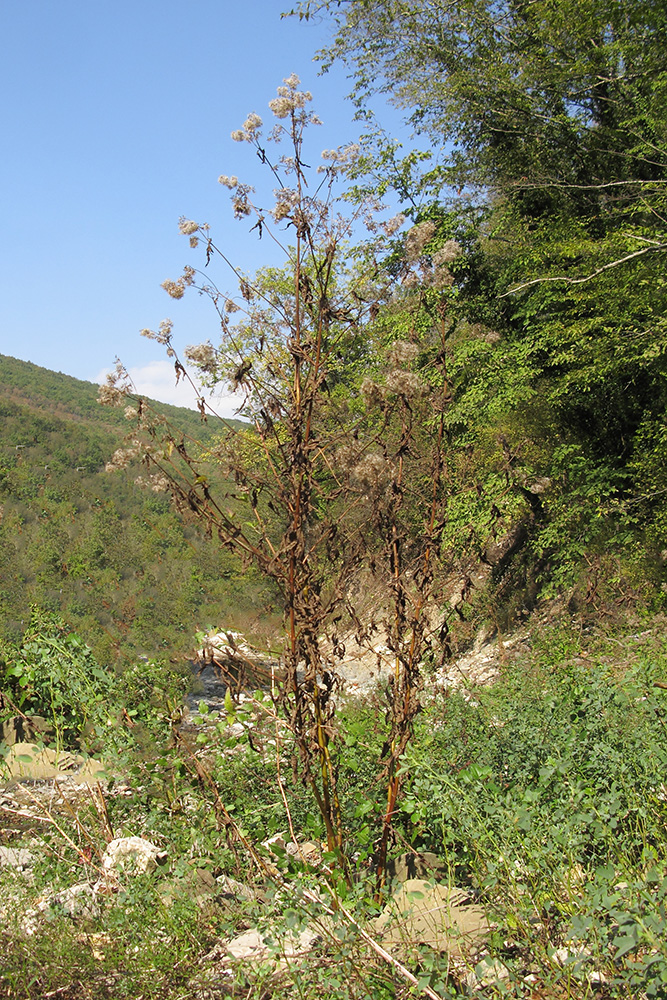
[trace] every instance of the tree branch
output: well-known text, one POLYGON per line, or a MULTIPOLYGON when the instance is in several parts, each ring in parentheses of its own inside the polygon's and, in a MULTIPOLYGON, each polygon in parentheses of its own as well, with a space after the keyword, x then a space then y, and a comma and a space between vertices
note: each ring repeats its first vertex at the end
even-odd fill
POLYGON ((537 278, 519 285, 501 294, 498 298, 503 298, 525 289, 541 283, 562 281, 572 285, 587 282, 605 271, 616 267, 630 260, 651 252, 663 250, 667 249, 667 243, 662 242, 651 246, 648 246, 602 266, 598 268, 588 275, 580 278, 573 278, 566 276, 558 276, 537 278))

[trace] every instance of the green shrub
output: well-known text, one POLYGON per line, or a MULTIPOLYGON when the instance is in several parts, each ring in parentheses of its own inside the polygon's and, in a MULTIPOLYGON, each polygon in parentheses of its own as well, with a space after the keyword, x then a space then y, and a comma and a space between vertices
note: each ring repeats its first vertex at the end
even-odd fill
POLYGON ((112 691, 115 677, 97 664, 90 650, 76 634, 70 631, 57 615, 33 606, 30 624, 17 646, 5 648, 3 686, 23 713, 43 716, 53 725, 59 745, 69 747, 76 745, 84 732, 99 737, 114 724, 112 691))

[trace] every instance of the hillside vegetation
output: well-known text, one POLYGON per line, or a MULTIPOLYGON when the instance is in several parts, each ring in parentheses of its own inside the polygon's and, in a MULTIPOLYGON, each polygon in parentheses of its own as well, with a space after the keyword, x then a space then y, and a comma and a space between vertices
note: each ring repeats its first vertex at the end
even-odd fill
MULTIPOLYGON (((140 464, 114 475, 104 471, 128 427, 123 411, 102 408, 97 401, 98 386, 2 355, 0 367, 0 640, 17 640, 31 621, 31 605, 59 614, 89 644, 100 662, 108 665, 142 655, 173 656, 193 648, 195 629, 219 623, 226 614, 235 620, 241 607, 251 613, 257 587, 245 581, 234 559, 209 545, 193 525, 187 525, 174 513, 167 494, 144 489, 134 483, 141 474, 140 464)), ((189 437, 204 444, 213 436, 213 428, 190 409, 157 405, 189 437)))

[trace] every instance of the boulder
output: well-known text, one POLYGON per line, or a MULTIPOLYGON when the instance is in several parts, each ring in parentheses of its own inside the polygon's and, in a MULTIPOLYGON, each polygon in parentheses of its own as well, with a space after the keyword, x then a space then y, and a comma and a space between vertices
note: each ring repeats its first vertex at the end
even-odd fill
POLYGON ((9 778, 15 780, 29 779, 34 780, 43 780, 56 779, 64 777, 76 783, 93 783, 104 775, 104 765, 99 761, 61 750, 40 746, 30 743, 16 742, 9 750, 5 757, 3 769, 9 778))
POLYGON ((446 863, 433 852, 416 852, 412 851, 401 854, 387 863, 387 875, 392 881, 405 882, 410 879, 420 879, 435 878, 446 870, 446 863))
POLYGON ((29 850, 22 848, 16 848, 0 846, 0 869, 5 868, 11 868, 17 870, 23 870, 31 868, 35 860, 34 855, 29 850))
POLYGON ((270 960, 281 966, 304 957, 311 951, 314 945, 321 937, 321 931, 308 925, 300 931, 292 930, 287 932, 269 931, 261 931, 257 929, 251 929, 224 944, 228 959, 255 965, 270 960))
POLYGON ((202 646, 196 653, 196 661, 202 670, 206 664, 214 664, 221 673, 232 690, 241 690, 247 682, 260 686, 270 683, 273 669, 279 671, 275 658, 249 645, 241 633, 231 630, 210 631, 203 639, 202 646))
POLYGON ((77 884, 51 894, 41 900, 37 905, 39 910, 43 912, 49 911, 60 912, 73 918, 85 918, 92 919, 100 916, 101 910, 97 897, 97 892, 95 887, 86 882, 77 884))
POLYGON ((462 889, 420 879, 408 879, 394 893, 374 923, 374 931, 382 943, 392 954, 409 958, 415 950, 415 945, 426 945, 439 952, 446 952, 455 958, 481 950, 488 937, 491 928, 483 908, 470 902, 468 893, 462 889))
POLYGON ((108 845, 102 859, 102 866, 105 871, 110 873, 123 872, 148 872, 154 870, 157 866, 166 864, 168 856, 167 852, 163 851, 149 841, 137 836, 113 839, 108 845))
POLYGON ((257 894, 254 889, 240 882, 229 876, 223 874, 214 879, 220 895, 241 900, 250 901, 257 899, 257 894))
POLYGON ((297 842, 287 839, 287 834, 279 833, 261 843, 264 847, 276 856, 286 855, 294 859, 316 867, 320 864, 322 856, 322 847, 313 841, 297 842))
POLYGON ((58 891, 49 891, 44 894, 36 901, 36 905, 25 912, 20 924, 23 933, 27 936, 31 936, 36 933, 43 918, 63 914, 74 919, 95 919, 101 915, 101 907, 99 901, 97 887, 86 882, 77 884, 58 891))

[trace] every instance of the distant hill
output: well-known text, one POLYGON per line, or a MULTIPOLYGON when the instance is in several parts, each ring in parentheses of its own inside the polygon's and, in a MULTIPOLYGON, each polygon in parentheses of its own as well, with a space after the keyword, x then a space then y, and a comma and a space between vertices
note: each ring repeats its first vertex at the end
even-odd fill
MULTIPOLYGON (((29 619, 31 603, 58 613, 90 644, 102 662, 144 654, 153 656, 192 648, 195 627, 228 624, 258 604, 258 587, 229 557, 199 535, 194 526, 181 523, 167 496, 140 489, 134 482, 139 469, 107 474, 103 467, 121 443, 128 426, 122 410, 98 405, 96 385, 0 354, 0 643, 18 638, 29 619)), ((174 426, 206 445, 219 432, 215 422, 204 423, 193 410, 155 403, 174 426)))
MULTIPOLYGON (((111 428, 125 426, 123 411, 112 407, 101 407, 97 400, 99 385, 88 382, 23 361, 0 354, 0 398, 7 398, 41 412, 47 412, 64 419, 82 419, 111 428)), ((216 433, 216 421, 202 422, 200 415, 192 409, 148 400, 186 433, 191 436, 205 441, 216 433)), ((234 426, 243 427, 243 422, 236 420, 228 420, 234 426)))

